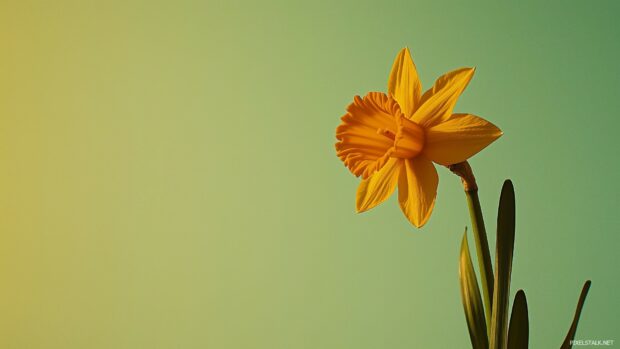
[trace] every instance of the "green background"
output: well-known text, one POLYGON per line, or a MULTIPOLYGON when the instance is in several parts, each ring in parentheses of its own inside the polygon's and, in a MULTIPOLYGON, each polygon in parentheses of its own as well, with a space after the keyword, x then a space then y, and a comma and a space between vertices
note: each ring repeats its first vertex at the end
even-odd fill
POLYGON ((437 205, 429 223, 420 231, 409 225, 394 199, 362 215, 353 212, 357 181, 334 155, 335 127, 354 95, 384 90, 394 57, 404 45, 411 49, 425 89, 442 73, 463 66, 477 66, 476 75, 455 110, 482 116, 501 127, 505 135, 473 159, 489 231, 493 233, 500 188, 505 177, 514 180, 517 197, 517 231, 512 290, 525 289, 530 307, 531 341, 533 348, 557 348, 566 335, 583 281, 593 280, 576 339, 619 339, 619 203, 620 51, 619 2, 612 0, 522 4, 341 1, 317 2, 189 1, 2 1, 0 8, 0 348, 467 348, 469 343, 458 285, 458 252, 463 229, 469 222, 460 181, 441 167, 437 205))

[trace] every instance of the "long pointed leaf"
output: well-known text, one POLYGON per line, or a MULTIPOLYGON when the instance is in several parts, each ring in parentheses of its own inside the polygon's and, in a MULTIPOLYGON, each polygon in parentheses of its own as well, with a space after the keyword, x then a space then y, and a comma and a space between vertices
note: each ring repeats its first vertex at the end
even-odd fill
POLYGON ((583 286, 577 306, 573 321, 566 337, 560 349, 568 349, 572 348, 572 342, 576 333, 577 327, 580 317, 583 306, 591 284, 591 280, 587 280, 583 286))
POLYGON ((515 296, 513 304, 509 328, 507 349, 527 349, 529 340, 529 329, 528 308, 525 294, 523 290, 519 290, 515 296))
POLYGON ((507 335, 508 309, 510 290, 510 283, 514 244, 515 232, 515 201, 514 190, 511 180, 506 180, 502 188, 498 212, 497 226, 495 278, 492 309, 490 344, 490 349, 505 349, 507 344, 507 335))
POLYGON ((488 340, 486 323, 483 304, 476 276, 473 267, 467 239, 467 231, 466 229, 462 239, 459 268, 459 276, 461 289, 461 293, 463 305, 473 349, 488 349, 488 340))

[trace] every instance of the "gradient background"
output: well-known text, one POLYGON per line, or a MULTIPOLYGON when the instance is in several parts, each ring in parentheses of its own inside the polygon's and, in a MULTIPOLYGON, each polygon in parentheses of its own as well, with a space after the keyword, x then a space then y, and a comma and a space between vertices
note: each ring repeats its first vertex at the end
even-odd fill
POLYGON ((582 283, 589 277, 593 282, 576 339, 620 339, 619 203, 620 51, 620 2, 610 0, 548 3, 496 4, 352 1, 316 3, 212 1, 4 1, 0 6, 0 348, 469 348, 457 277, 459 244, 468 216, 459 180, 442 167, 437 205, 429 224, 419 231, 408 224, 394 199, 361 216, 354 213, 355 179, 334 155, 334 129, 353 95, 385 89, 390 66, 399 48, 410 46, 425 89, 442 73, 463 66, 477 66, 477 73, 455 110, 483 116, 501 127, 506 135, 470 162, 476 171, 489 232, 493 232, 500 187, 506 177, 514 180, 517 196, 517 236, 512 289, 525 288, 530 306, 532 348, 557 348, 567 332, 582 283))

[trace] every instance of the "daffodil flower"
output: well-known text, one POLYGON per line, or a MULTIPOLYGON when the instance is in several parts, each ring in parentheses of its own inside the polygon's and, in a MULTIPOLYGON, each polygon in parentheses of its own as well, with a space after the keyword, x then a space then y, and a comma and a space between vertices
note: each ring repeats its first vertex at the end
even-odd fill
POLYGON ((363 97, 356 96, 336 130, 336 148, 338 156, 354 175, 363 177, 357 191, 356 206, 358 212, 366 211, 385 201, 398 186, 398 201, 403 212, 410 222, 417 227, 421 227, 428 221, 435 203, 438 183, 438 175, 433 163, 447 166, 465 161, 477 153, 502 135, 501 130, 491 123, 472 114, 453 114, 454 105, 474 74, 474 68, 463 68, 452 71, 438 78, 433 87, 423 93, 416 69, 409 51, 407 48, 401 50, 395 60, 388 82, 388 93, 372 92, 363 97))

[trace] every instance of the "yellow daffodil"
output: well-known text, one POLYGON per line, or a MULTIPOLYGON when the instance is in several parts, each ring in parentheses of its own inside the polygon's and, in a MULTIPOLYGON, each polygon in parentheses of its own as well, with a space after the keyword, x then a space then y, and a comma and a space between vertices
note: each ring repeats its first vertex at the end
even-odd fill
POLYGON ((398 185, 398 198, 402 211, 413 225, 420 227, 427 222, 434 206, 438 183, 438 176, 433 163, 446 166, 465 161, 477 153, 503 134, 501 130, 486 120, 470 114, 453 114, 453 109, 459 97, 474 74, 474 68, 463 68, 452 71, 438 78, 433 87, 423 93, 416 69, 409 51, 406 47, 396 57, 388 82, 388 94, 373 91, 363 97, 355 96, 336 131, 337 142, 336 149, 339 157, 354 175, 363 177, 357 192, 356 207, 358 212, 366 211, 385 201, 398 185))

